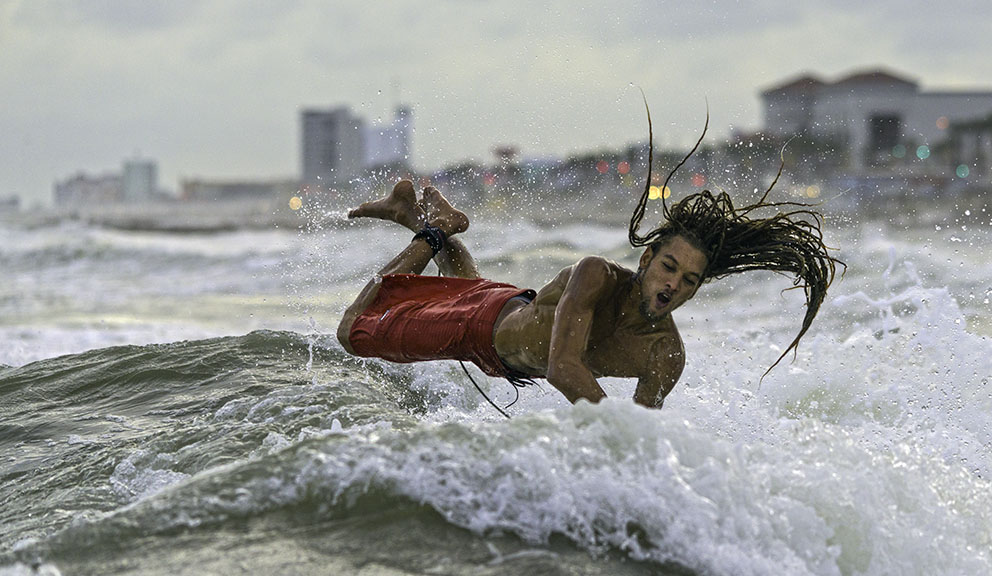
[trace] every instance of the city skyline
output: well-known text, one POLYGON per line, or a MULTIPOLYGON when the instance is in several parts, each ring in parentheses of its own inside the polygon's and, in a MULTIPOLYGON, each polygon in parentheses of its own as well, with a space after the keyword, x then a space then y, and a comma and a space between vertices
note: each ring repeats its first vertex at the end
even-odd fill
POLYGON ((48 198, 53 181, 80 170, 102 172, 136 151, 159 162, 160 182, 172 189, 181 178, 270 178, 297 175, 299 152, 298 114, 303 108, 348 106, 371 122, 386 122, 398 103, 413 107, 412 164, 425 172, 464 160, 489 161, 494 145, 515 144, 525 157, 566 155, 599 148, 616 149, 647 138, 641 88, 651 106, 656 142, 661 147, 686 147, 699 133, 708 107, 711 117, 709 142, 717 142, 735 129, 752 130, 761 126, 760 91, 806 72, 828 77, 877 66, 917 79, 924 88, 989 89, 992 66, 986 59, 992 40, 979 29, 992 15, 992 7, 953 1, 937 7, 918 2, 800 3, 784 7, 775 2, 715 3, 706 9, 674 3, 620 2, 607 8, 591 3, 552 2, 536 6, 522 2, 441 4, 396 1, 385 11, 357 1, 244 6, 230 1, 132 3, 102 0, 85 3, 0 1, 0 85, 6 100, 0 115, 0 197, 19 194, 27 206, 48 198))

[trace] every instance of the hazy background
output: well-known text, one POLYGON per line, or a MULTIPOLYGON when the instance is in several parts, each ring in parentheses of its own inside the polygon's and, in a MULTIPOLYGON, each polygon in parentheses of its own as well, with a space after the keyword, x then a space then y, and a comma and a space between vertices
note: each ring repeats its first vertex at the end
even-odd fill
POLYGON ((493 144, 516 144, 525 157, 564 155, 577 151, 620 147, 645 138, 644 108, 633 84, 643 88, 651 105, 660 146, 684 146, 700 132, 708 100, 713 141, 736 127, 753 130, 762 124, 758 92, 809 70, 829 81, 859 68, 884 67, 919 81, 923 88, 988 88, 992 82, 992 35, 988 34, 992 3, 959 1, 937 3, 914 0, 785 2, 554 1, 271 1, 0 0, 0 196, 20 195, 26 208, 49 199, 53 181, 80 170, 95 172, 116 169, 124 157, 139 153, 158 162, 162 187, 174 190, 180 177, 293 177, 299 175, 299 109, 345 105, 371 121, 391 118, 392 106, 403 101, 414 109, 413 167, 429 171, 465 159, 489 160, 493 144))
MULTIPOLYGON (((517 146, 523 159, 622 149, 647 137, 640 86, 652 106, 657 149, 688 149, 711 110, 709 145, 717 149, 732 130, 761 128, 760 91, 810 72, 829 82, 865 69, 886 69, 928 91, 964 89, 992 92, 992 2, 910 0, 791 2, 297 1, 0 0, 0 492, 0 574, 311 574, 315 573, 656 574, 671 560, 697 574, 992 575, 992 284, 988 156, 969 155, 976 177, 958 177, 951 155, 885 157, 880 170, 836 170, 826 152, 789 165, 773 201, 823 186, 825 240, 849 267, 834 283, 796 354, 763 375, 800 329, 806 301, 785 276, 755 271, 708 284, 676 314, 687 352, 685 373, 661 414, 632 405, 633 380, 603 378, 610 402, 573 407, 550 385, 524 390, 504 421, 453 362, 396 364, 347 356, 334 336, 340 317, 373 272, 410 241, 410 231, 386 222, 344 219, 347 194, 298 194, 301 108, 347 106, 369 126, 402 102, 413 109, 412 167, 422 174, 463 160, 490 162, 494 144, 517 146), (31 209, 48 201, 54 180, 116 171, 137 154, 157 164, 159 185, 172 191, 182 179, 290 181, 259 210, 252 201, 139 202, 81 194, 60 213, 31 209)), ((508 170, 488 185, 481 170, 463 176, 478 186, 466 240, 484 276, 536 289, 585 255, 598 254, 633 269, 641 252, 630 249, 625 228, 644 172, 595 174, 587 161, 573 170, 508 170), (559 174, 585 176, 551 189, 528 183, 559 174)), ((760 143, 694 159, 711 184, 745 175, 728 187, 740 207, 775 162, 762 160, 760 143)), ((514 401, 516 389, 496 379, 475 379, 501 407, 514 401)), ((352 192, 366 198, 376 179, 362 176, 352 192)), ((875 117, 876 136, 893 122, 875 117)), ((644 222, 660 221, 656 202, 644 222)))

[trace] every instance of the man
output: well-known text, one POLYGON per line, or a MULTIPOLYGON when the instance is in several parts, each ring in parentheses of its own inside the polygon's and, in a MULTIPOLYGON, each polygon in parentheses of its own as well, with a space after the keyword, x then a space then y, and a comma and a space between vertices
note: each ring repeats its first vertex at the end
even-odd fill
POLYGON ((787 351, 794 348, 808 327, 833 276, 833 260, 819 238, 818 214, 802 210, 754 221, 746 216, 765 200, 737 212, 725 194, 715 197, 708 192, 692 195, 664 212, 668 222, 643 238, 635 233, 644 211, 647 187, 630 225, 631 244, 647 246, 635 272, 598 256, 587 257, 563 270, 537 293, 481 279, 472 257, 456 236, 469 228, 468 218, 432 187, 425 188, 419 203, 412 182, 401 180, 387 197, 350 211, 349 218, 370 217, 394 221, 417 233, 411 243, 369 282, 343 316, 337 338, 349 353, 401 362, 443 359, 470 360, 490 375, 514 379, 544 377, 569 400, 597 402, 606 396, 596 379, 603 376, 638 378, 633 400, 645 406, 660 407, 681 376, 686 352, 671 313, 691 298, 705 280, 756 268, 795 273, 807 292, 807 317, 799 334, 787 351), (419 276, 433 258, 444 277, 419 276), (791 219, 800 214, 813 214, 816 224, 791 219))

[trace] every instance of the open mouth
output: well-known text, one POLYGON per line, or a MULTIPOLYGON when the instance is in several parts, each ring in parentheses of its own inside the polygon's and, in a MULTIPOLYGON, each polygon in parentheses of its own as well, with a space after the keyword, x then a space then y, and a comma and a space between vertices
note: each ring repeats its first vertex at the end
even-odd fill
POLYGON ((662 306, 666 306, 670 303, 672 298, 669 294, 662 292, 657 295, 657 300, 662 306))

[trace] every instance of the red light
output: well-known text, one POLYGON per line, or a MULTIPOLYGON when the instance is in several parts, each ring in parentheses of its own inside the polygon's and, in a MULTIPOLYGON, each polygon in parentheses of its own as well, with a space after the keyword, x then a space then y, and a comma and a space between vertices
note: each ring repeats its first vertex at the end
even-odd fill
POLYGON ((600 160, 596 165, 596 169, 600 174, 604 174, 609 171, 609 164, 605 161, 600 160))
POLYGON ((691 182, 693 186, 697 187, 701 187, 705 186, 706 182, 706 178, 703 174, 695 173, 691 178, 691 182))
POLYGON ((624 175, 628 174, 630 171, 630 165, 627 161, 623 161, 618 164, 617 170, 619 174, 624 175))

